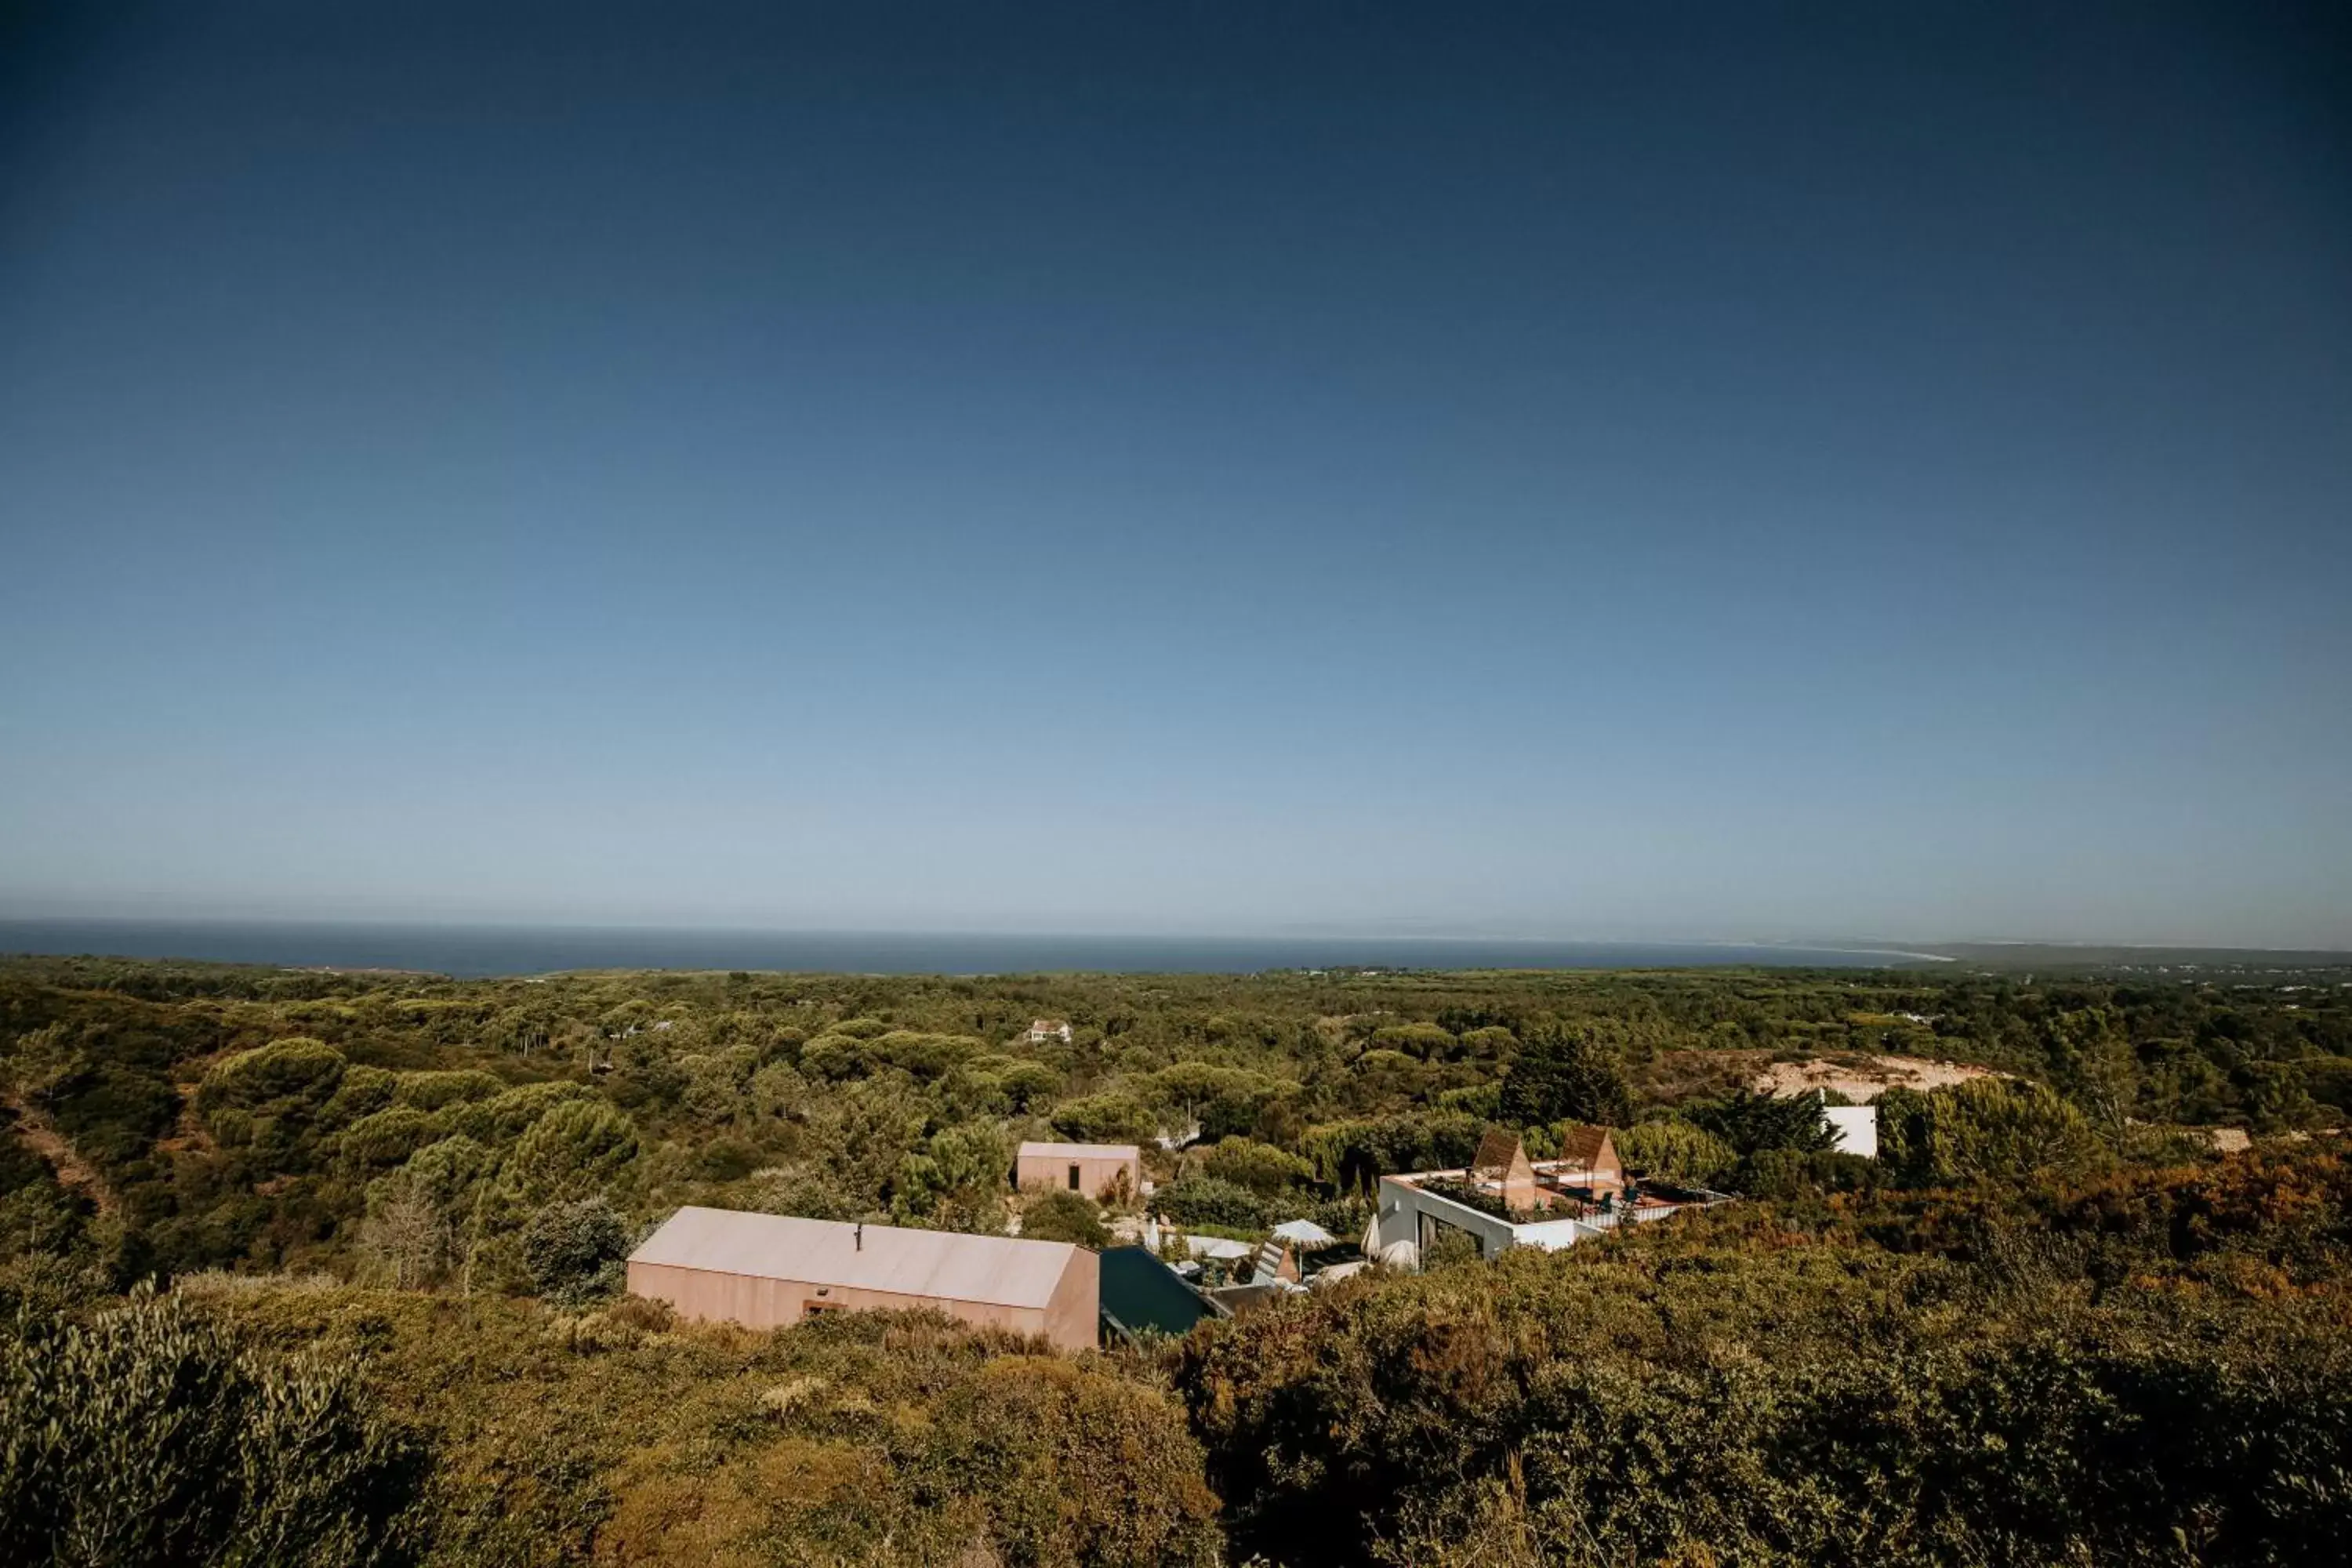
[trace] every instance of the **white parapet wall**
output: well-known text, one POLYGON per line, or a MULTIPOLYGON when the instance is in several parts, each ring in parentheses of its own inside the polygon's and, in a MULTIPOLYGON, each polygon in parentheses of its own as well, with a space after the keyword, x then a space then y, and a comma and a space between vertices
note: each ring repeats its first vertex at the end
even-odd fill
POLYGON ((1515 1245, 1535 1247, 1549 1250, 1560 1250, 1579 1241, 1604 1234, 1603 1229, 1572 1218, 1567 1218, 1517 1226, 1513 1227, 1515 1245))

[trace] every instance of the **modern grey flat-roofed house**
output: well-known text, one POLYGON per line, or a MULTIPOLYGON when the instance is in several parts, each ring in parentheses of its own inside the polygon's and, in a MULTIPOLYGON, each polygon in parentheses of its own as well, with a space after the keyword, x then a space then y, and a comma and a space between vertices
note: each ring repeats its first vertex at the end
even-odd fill
POLYGON ((1608 1129, 1575 1128, 1565 1134, 1559 1158, 1530 1162, 1517 1134, 1489 1131, 1468 1168, 1381 1176, 1378 1181, 1376 1211, 1366 1250, 1393 1261, 1415 1258, 1448 1237, 1466 1237, 1488 1259, 1518 1246, 1557 1250, 1623 1225, 1661 1219, 1685 1207, 1723 1201, 1726 1194, 1626 1182, 1608 1129))
POLYGON ((631 1255, 626 1268, 630 1293, 667 1302, 683 1317, 768 1330, 830 1310, 934 1308, 968 1322, 1045 1337, 1065 1351, 1085 1350, 1097 1344, 1100 1263, 1096 1254, 1070 1244, 827 1221, 690 1206, 679 1210, 631 1255))

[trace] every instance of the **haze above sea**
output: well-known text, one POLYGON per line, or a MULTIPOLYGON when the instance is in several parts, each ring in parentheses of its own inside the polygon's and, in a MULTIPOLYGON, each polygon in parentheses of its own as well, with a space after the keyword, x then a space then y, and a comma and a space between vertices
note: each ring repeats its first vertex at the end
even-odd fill
POLYGON ((111 920, 0 920, 0 952, 187 960, 311 968, 414 971, 471 977, 601 969, 731 970, 877 973, 1247 973, 1287 969, 1583 969, 1767 966, 1897 967, 1938 963, 1933 955, 1879 949, 1721 942, 1562 942, 1478 937, 1281 936, 1234 937, 765 931, 725 930, 111 920))

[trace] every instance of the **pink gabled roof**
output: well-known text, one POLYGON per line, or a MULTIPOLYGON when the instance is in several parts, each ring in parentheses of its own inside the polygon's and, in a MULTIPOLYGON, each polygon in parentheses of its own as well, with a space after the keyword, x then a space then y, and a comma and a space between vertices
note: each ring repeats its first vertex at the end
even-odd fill
POLYGON ((1031 1141, 1019 1144, 1017 1158, 1074 1159, 1117 1159, 1132 1160, 1139 1158, 1139 1146, 1132 1144, 1075 1143, 1031 1141))
POLYGON ((1472 1173, 1499 1171, 1507 1174, 1517 1163, 1526 1160, 1523 1142, 1517 1135, 1499 1127, 1490 1127, 1484 1134, 1468 1167, 1472 1173))
POLYGON ((1028 1308, 1045 1307, 1078 1249, 1072 1244, 865 1225, 861 1247, 853 1224, 689 1206, 679 1209, 634 1252, 628 1261, 756 1278, 767 1278, 940 1300, 1028 1308))
POLYGON ((1560 1163, 1580 1164, 1588 1169, 1599 1160, 1604 1149, 1614 1154, 1613 1140, 1610 1130, 1604 1127, 1585 1125, 1572 1127, 1562 1135, 1560 1163))

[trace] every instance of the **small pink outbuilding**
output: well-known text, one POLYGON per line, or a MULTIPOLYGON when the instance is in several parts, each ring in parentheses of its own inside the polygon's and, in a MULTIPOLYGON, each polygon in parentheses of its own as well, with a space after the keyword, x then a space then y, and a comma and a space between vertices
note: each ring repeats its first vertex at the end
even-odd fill
POLYGON ((1100 1144, 1024 1142, 1018 1147, 1015 1183, 1024 1192, 1060 1190, 1076 1191, 1099 1202, 1119 1194, 1122 1179, 1127 1198, 1140 1196, 1142 1177, 1139 1146, 1130 1144, 1100 1144))

